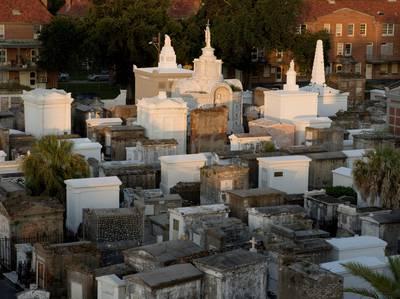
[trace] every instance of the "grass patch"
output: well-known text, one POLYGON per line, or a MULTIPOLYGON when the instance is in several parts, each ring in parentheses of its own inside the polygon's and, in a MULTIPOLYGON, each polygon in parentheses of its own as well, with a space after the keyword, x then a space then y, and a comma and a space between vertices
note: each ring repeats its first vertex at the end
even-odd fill
POLYGON ((99 98, 104 99, 112 99, 119 95, 120 91, 120 87, 117 85, 111 84, 107 82, 86 82, 80 83, 58 82, 58 88, 72 93, 72 97, 76 97, 79 94, 86 93, 92 93, 96 94, 99 98))

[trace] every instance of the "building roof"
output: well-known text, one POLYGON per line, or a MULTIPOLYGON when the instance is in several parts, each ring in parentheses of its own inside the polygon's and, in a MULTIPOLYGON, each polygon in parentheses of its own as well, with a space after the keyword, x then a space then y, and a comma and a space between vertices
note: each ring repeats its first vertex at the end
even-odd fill
POLYGON ((209 205, 194 206, 188 207, 182 207, 168 210, 171 212, 174 211, 182 215, 204 214, 206 214, 225 213, 229 212, 229 207, 224 204, 213 204, 209 205))
POLYGON ((387 242, 376 237, 370 236, 354 236, 356 237, 335 238, 327 240, 328 243, 332 245, 335 249, 343 251, 344 250, 349 250, 362 249, 374 247, 386 247, 387 243, 387 242))
POLYGON ((214 270, 222 272, 225 271, 232 271, 237 269, 243 267, 250 265, 266 263, 267 259, 266 257, 260 254, 255 253, 241 249, 237 249, 239 250, 235 250, 213 255, 206 257, 194 260, 194 264, 214 269, 214 270))
POLYGON ((205 162, 209 159, 205 153, 199 153, 197 154, 173 155, 159 157, 159 160, 165 163, 181 163, 200 162, 205 162))
POLYGON ((52 16, 50 13, 40 0, 0 0, 0 23, 24 23, 43 24, 51 22, 52 16))
POLYGON ((337 152, 329 152, 315 153, 311 153, 305 155, 313 160, 323 160, 340 159, 345 160, 347 157, 344 153, 340 151, 335 151, 337 152))
POLYGON ((1 197, 0 202, 2 206, 3 206, 8 217, 12 218, 17 217, 25 217, 37 215, 60 213, 64 211, 63 205, 57 200, 48 197, 38 196, 29 196, 25 194, 19 194, 10 198, 1 197))
POLYGON ((87 178, 77 179, 73 179, 65 180, 64 183, 68 186, 74 188, 91 188, 109 186, 118 186, 122 184, 121 180, 116 176, 109 176, 105 177, 87 178))
POLYGON ((338 274, 342 274, 349 273, 349 270, 348 270, 342 265, 351 262, 359 263, 371 269, 376 269, 386 267, 386 262, 379 259, 375 257, 363 256, 359 256, 361 257, 357 257, 349 259, 344 260, 336 261, 320 264, 321 268, 328 270, 331 272, 338 274))
POLYGON ((200 8, 201 2, 201 0, 172 0, 170 6, 168 13, 171 17, 176 18, 185 18, 196 14, 200 8))
POLYGON ((350 9, 358 11, 362 13, 370 15, 374 17, 379 21, 384 22, 388 22, 399 23, 400 11, 400 1, 376 0, 369 0, 365 1, 355 0, 337 0, 333 1, 323 0, 306 0, 304 5, 303 18, 306 21, 313 21, 322 16, 330 14, 341 9, 350 9))
POLYGON ((185 282, 199 279, 203 276, 202 272, 192 265, 187 263, 188 264, 178 264, 166 267, 156 269, 151 271, 139 273, 133 275, 125 276, 124 280, 137 282, 142 283, 149 287, 153 289, 158 289, 178 284, 185 282))
POLYGON ((377 223, 382 224, 393 224, 395 223, 400 224, 400 212, 398 211, 394 211, 396 212, 388 213, 383 213, 375 214, 368 216, 367 216, 362 219, 370 219, 377 223))
POLYGON ((61 7, 57 13, 58 15, 62 15, 74 17, 82 17, 86 15, 92 5, 92 1, 90 0, 67 0, 63 6, 61 7))
POLYGON ((298 214, 300 213, 305 215, 305 213, 306 213, 304 208, 298 205, 278 205, 280 206, 262 207, 256 207, 248 209, 249 213, 252 211, 267 215, 271 215, 290 214, 298 214))
POLYGON ((279 194, 286 195, 286 193, 276 189, 263 187, 265 188, 244 189, 234 190, 227 191, 228 194, 232 194, 239 197, 248 197, 259 196, 263 196, 271 194, 279 194))
POLYGON ((124 255, 136 255, 138 251, 143 251, 154 257, 158 262, 165 263, 172 262, 178 259, 198 254, 203 252, 202 248, 191 241, 187 240, 173 240, 139 247, 129 249, 124 251, 124 255))

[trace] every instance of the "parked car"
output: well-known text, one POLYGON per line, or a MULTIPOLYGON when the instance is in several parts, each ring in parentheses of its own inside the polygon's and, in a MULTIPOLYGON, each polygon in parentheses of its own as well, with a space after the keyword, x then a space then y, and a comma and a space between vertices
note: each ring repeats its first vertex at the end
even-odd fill
POLYGON ((97 74, 92 74, 88 76, 88 80, 91 81, 108 81, 110 80, 110 76, 109 72, 105 71, 103 71, 97 74))
POLYGON ((70 79, 70 75, 67 73, 60 73, 58 79, 58 81, 62 82, 69 81, 70 79))

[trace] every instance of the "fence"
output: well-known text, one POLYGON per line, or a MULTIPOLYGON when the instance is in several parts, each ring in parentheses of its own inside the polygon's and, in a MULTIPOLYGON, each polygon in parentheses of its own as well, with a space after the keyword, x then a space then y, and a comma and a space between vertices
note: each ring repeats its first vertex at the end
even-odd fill
POLYGON ((42 235, 37 235, 24 238, 14 238, 16 237, 8 238, 0 238, 0 261, 1 271, 15 271, 17 267, 16 262, 16 258, 17 254, 15 245, 18 244, 28 243, 32 244, 37 243, 59 243, 63 242, 63 235, 61 234, 55 233, 50 235, 46 234, 42 235))

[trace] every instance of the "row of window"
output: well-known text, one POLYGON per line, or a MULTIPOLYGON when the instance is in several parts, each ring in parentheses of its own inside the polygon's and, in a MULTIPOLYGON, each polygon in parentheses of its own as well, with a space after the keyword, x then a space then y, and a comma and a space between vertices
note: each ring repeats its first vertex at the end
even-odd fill
MULTIPOLYGON (((34 34, 33 37, 34 39, 38 39, 41 31, 42 29, 42 25, 33 25, 33 30, 34 34)), ((4 24, 0 24, 0 40, 4 40, 5 38, 5 26, 4 24)))
MULTIPOLYGON (((3 64, 7 62, 7 50, 3 48, 0 48, 0 64, 3 64)), ((32 49, 31 48, 30 55, 31 62, 36 63, 38 60, 39 52, 38 54, 38 49, 32 49)))
MULTIPOLYGON (((394 36, 395 28, 395 24, 387 23, 386 23, 382 25, 382 36, 394 36)), ((358 32, 360 36, 367 36, 367 24, 365 23, 361 23, 358 28, 358 32)), ((351 23, 352 24, 347 24, 347 36, 354 36, 356 31, 356 27, 355 24, 351 23)), ((335 35, 340 38, 343 34, 343 24, 339 23, 335 25, 335 35)), ((298 26, 297 31, 298 34, 304 33, 307 29, 307 24, 303 24, 298 26)), ((328 32, 328 33, 332 33, 331 30, 331 24, 327 23, 326 22, 323 26, 324 30, 328 32)))
MULTIPOLYGON (((382 36, 394 36, 395 26, 395 24, 392 24, 386 23, 382 25, 382 36)), ((367 36, 367 24, 365 23, 360 23, 358 29, 359 35, 363 36, 367 36)), ((355 24, 347 24, 347 36, 354 36, 355 34, 355 24)), ((335 33, 336 36, 339 37, 343 35, 343 25, 341 24, 336 24, 335 33)), ((329 24, 324 24, 324 30, 325 30, 329 33, 331 33, 331 25, 329 24)))
MULTIPOLYGON (((337 43, 336 50, 336 54, 339 56, 351 56, 352 54, 352 43, 337 43)), ((380 54, 383 56, 393 56, 393 50, 394 46, 393 43, 381 43, 380 50, 380 54)), ((372 42, 367 44, 366 49, 366 56, 368 57, 372 57, 373 55, 373 44, 372 42)))

